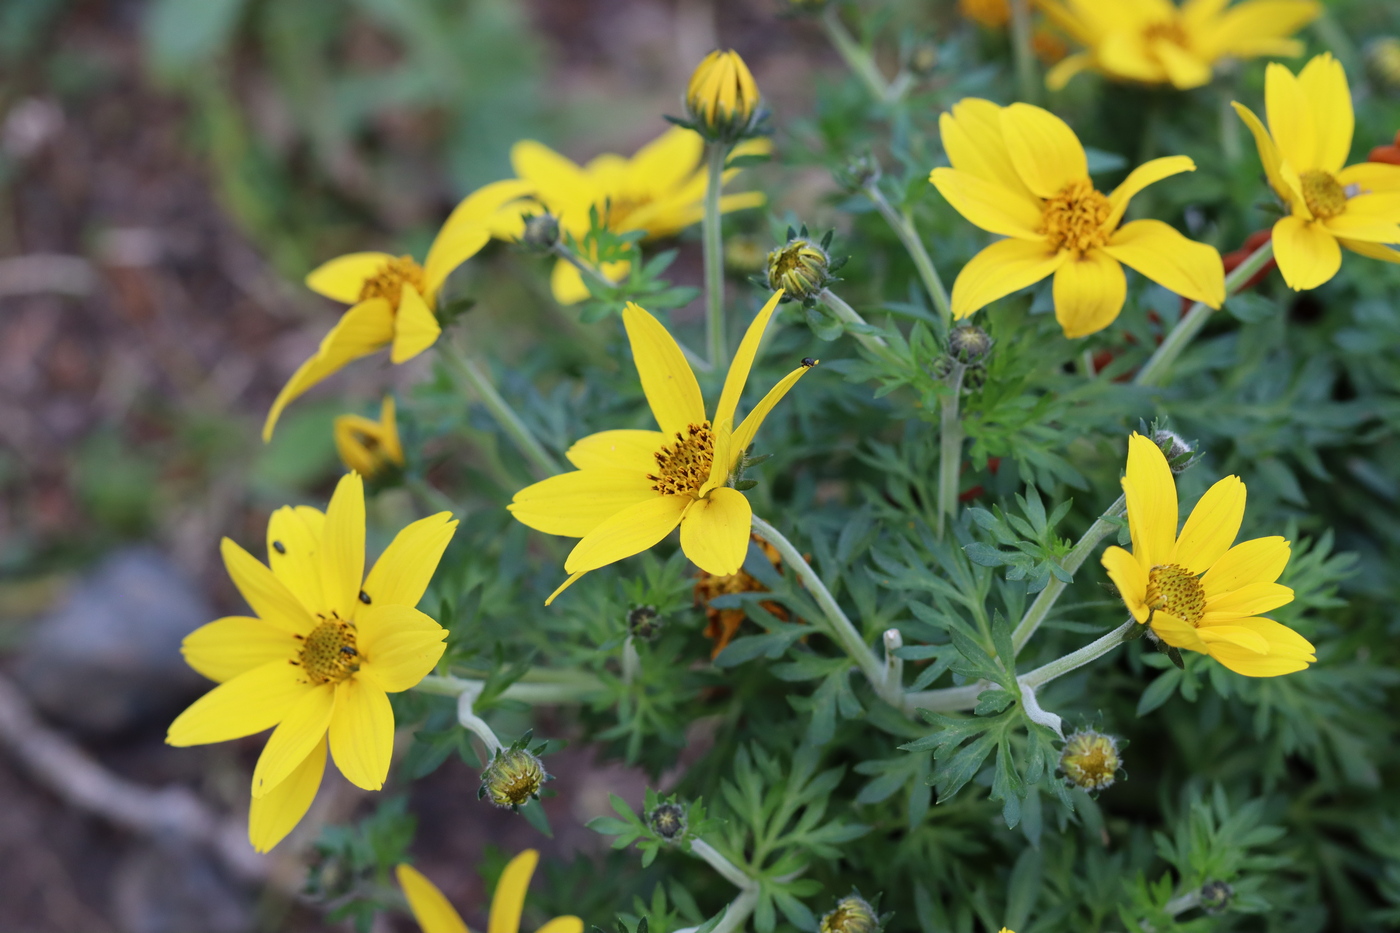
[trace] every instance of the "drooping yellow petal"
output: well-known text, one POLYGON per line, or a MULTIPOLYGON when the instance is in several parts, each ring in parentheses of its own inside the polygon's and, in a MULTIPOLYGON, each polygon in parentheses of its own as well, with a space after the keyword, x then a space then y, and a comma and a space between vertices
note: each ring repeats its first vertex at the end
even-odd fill
POLYGON ((327 753, 327 741, 323 738, 319 744, 290 775, 261 798, 252 798, 249 817, 249 840, 256 852, 268 852, 292 831, 308 811, 316 795, 323 777, 327 753))
POLYGON ((321 545, 321 576, 326 613, 335 612, 343 619, 351 619, 360 605, 359 596, 363 580, 365 553, 365 510, 362 478, 354 472, 345 474, 339 481, 327 509, 321 545))
POLYGON ((1044 109, 1023 103, 1015 103, 1001 110, 1001 124, 1009 155, 1018 173, 1032 193, 1042 198, 1053 197, 1071 183, 1088 177, 1086 154, 1075 133, 1064 121, 1044 109))
POLYGON ((1343 168, 1351 147, 1354 130, 1354 116, 1351 96, 1343 67, 1330 53, 1325 52, 1311 59, 1300 73, 1297 82, 1312 122, 1315 136, 1315 145, 1308 165, 1294 165, 1301 171, 1309 167, 1335 174, 1343 168))
POLYGON ((273 731, 255 766, 252 782, 252 797, 262 797, 288 778, 305 759, 325 738, 336 703, 335 687, 328 683, 311 687, 291 706, 273 731))
POLYGON ((746 384, 750 371, 771 316, 784 295, 784 290, 778 289, 768 300, 750 324, 734 356, 727 374, 713 420, 715 425, 727 422, 732 423, 736 413, 737 406, 746 384))
POLYGON ((1303 220, 1295 216, 1280 218, 1274 226, 1272 238, 1277 265, 1286 284, 1296 291, 1315 288, 1331 280, 1341 268, 1341 250, 1336 238, 1321 222, 1303 220))
POLYGON ((987 100, 975 98, 966 98, 954 104, 950 111, 941 115, 939 123, 941 140, 952 166, 958 172, 973 175, 1007 190, 1030 203, 1034 196, 1016 171, 1006 147, 1000 124, 1000 106, 987 100))
POLYGON ((413 285, 405 283, 401 290, 401 296, 394 324, 394 335, 391 352, 391 362, 398 364, 406 362, 433 345, 441 333, 441 327, 429 306, 413 285))
POLYGON ((578 542, 566 560, 564 569, 568 574, 590 571, 638 553, 655 545, 668 535, 680 522, 683 513, 692 500, 690 496, 662 495, 648 499, 622 510, 602 522, 578 542))
POLYGON ((1209 307, 1218 309, 1225 301, 1224 267, 1219 253, 1214 247, 1191 240, 1160 220, 1143 219, 1126 224, 1114 233, 1103 251, 1151 280, 1188 299, 1203 302, 1209 307))
POLYGON ((424 265, 424 283, 427 294, 436 295, 443 282, 454 269, 481 249, 493 233, 504 228, 514 228, 521 212, 529 211, 529 203, 522 200, 531 193, 532 187, 528 182, 518 179, 509 179, 488 184, 470 194, 457 205, 444 223, 429 250, 424 265), (508 206, 515 204, 513 212, 508 206))
POLYGON ((1215 562, 1200 580, 1208 601, 1213 596, 1227 594, 1254 583, 1274 583, 1287 565, 1291 552, 1289 542, 1280 535, 1248 540, 1234 546, 1215 562))
POLYGON ((1008 239, 993 243, 974 256, 962 269, 954 283, 951 300, 953 315, 956 319, 966 318, 993 301, 1036 283, 1055 272, 1070 256, 1069 251, 1056 251, 1044 238, 1037 240, 1008 239))
POLYGON ((353 304, 358 302, 365 281, 378 273, 386 263, 393 261, 396 257, 380 252, 359 252, 341 256, 324 263, 306 276, 305 283, 310 289, 326 297, 348 304, 353 304))
POLYGON ((1201 621, 1202 625, 1230 621, 1267 612, 1291 602, 1294 598, 1294 590, 1271 581, 1248 584, 1230 592, 1209 597, 1206 602, 1205 613, 1201 621))
POLYGON ((1321 167, 1315 163, 1318 144, 1317 132, 1307 98, 1298 80, 1287 67, 1272 61, 1266 68, 1265 100, 1269 131, 1283 158, 1299 173, 1321 167))
POLYGON ((1195 161, 1186 156, 1170 156, 1151 160, 1135 168, 1114 190, 1108 197, 1113 210, 1102 227, 1107 231, 1113 231, 1118 227, 1132 197, 1150 185, 1179 173, 1196 171, 1195 161))
POLYGON ((544 605, 547 607, 563 592, 571 586, 587 572, 581 571, 572 574, 546 598, 544 605))
POLYGON ((467 926, 439 889, 417 870, 406 864, 399 864, 396 868, 396 877, 422 933, 469 933, 467 926))
POLYGON ((644 393, 661 430, 668 435, 684 431, 692 424, 699 424, 706 420, 703 398, 694 374, 675 340, 657 319, 635 303, 629 302, 623 313, 623 319, 644 393))
POLYGON ((1102 555, 1101 562, 1108 573, 1120 596, 1138 622, 1146 622, 1149 616, 1149 610, 1145 603, 1147 577, 1142 567, 1134 557, 1121 547, 1111 546, 1102 555))
POLYGON ((1246 489, 1239 477, 1231 475, 1219 480, 1201 497, 1188 518, 1166 562, 1186 567, 1194 575, 1199 575, 1208 569, 1230 549, 1242 523, 1246 501, 1246 489))
POLYGON ((303 681, 301 669, 289 663, 288 659, 279 659, 250 670, 216 687, 187 708, 169 727, 166 743, 175 746, 186 746, 226 741, 258 733, 276 725, 312 688, 303 681))
POLYGON ((535 933, 583 933, 584 925, 581 918, 571 915, 553 918, 538 929, 535 933))
POLYGON ((748 499, 740 492, 728 486, 712 489, 707 497, 698 499, 687 509, 681 522, 681 546, 687 557, 704 571, 717 576, 728 576, 736 573, 742 568, 750 540, 752 511, 748 499))
POLYGON ((1297 210, 1307 211, 1301 192, 1301 185, 1296 167, 1284 163, 1283 158, 1274 140, 1254 112, 1235 101, 1231 105, 1253 135, 1261 162, 1270 185, 1278 196, 1291 204, 1297 210))
POLYGON ((668 436, 658 431, 620 429, 600 432, 585 437, 574 443, 565 454, 568 460, 581 470, 594 469, 611 469, 645 473, 654 470, 657 464, 655 455, 667 441, 668 436))
MULTIPOLYGON (((1233 672, 1252 677, 1272 677, 1303 670, 1316 660, 1314 647, 1302 636, 1276 621, 1264 618, 1247 618, 1230 623, 1232 628, 1252 631, 1266 646, 1266 653, 1261 653, 1233 641, 1219 641, 1208 645, 1207 653, 1233 672)), ((1202 636, 1216 626, 1202 626, 1202 636)))
POLYGON ((509 862, 502 874, 492 898, 487 933, 518 933, 527 889, 539 858, 537 850, 526 849, 509 862))
POLYGON ((360 670, 353 676, 365 679, 383 692, 394 693, 412 688, 431 672, 444 653, 447 630, 426 614, 405 605, 372 605, 357 615, 357 648, 362 659, 360 670))
POLYGON ((394 727, 393 713, 387 696, 382 689, 353 675, 335 687, 334 713, 329 720, 329 741, 331 753, 339 770, 353 784, 367 790, 381 790, 388 773, 393 749, 394 727))
POLYGON ((799 366, 777 383, 754 408, 730 437, 728 454, 731 467, 753 442, 756 434, 763 422, 774 407, 803 376, 814 367, 808 366, 799 366))
POLYGON ((618 512, 659 495, 652 481, 640 470, 597 468, 559 474, 520 490, 506 508, 523 524, 545 533, 573 537, 584 537, 618 512))
POLYGON ((268 523, 267 535, 268 561, 274 575, 299 601, 308 614, 325 611, 325 604, 321 582, 319 553, 321 533, 324 525, 324 514, 307 506, 284 506, 273 512, 268 523))
POLYGON ((1145 570, 1168 562, 1175 543, 1178 517, 1178 505, 1174 479, 1164 454, 1151 439, 1135 432, 1129 438, 1126 475, 1123 480, 1134 557, 1145 570))
POLYGON ((1110 325, 1119 316, 1126 297, 1126 280, 1120 263, 1103 250, 1093 249, 1076 258, 1073 254, 1056 269, 1053 284, 1053 297, 1056 318, 1068 338, 1079 338, 1099 331, 1110 325))
MULTIPOLYGON (((395 604, 410 607, 417 605, 431 580, 440 560, 458 525, 450 512, 443 511, 411 523, 398 533, 373 566, 364 582, 363 591, 370 599, 370 605, 395 604)), ((358 611, 357 618, 364 614, 358 611)))
POLYGON ((232 581, 257 616, 264 621, 294 634, 307 634, 314 625, 313 619, 297 597, 264 565, 231 539, 222 538, 220 549, 225 566, 232 581))
POLYGON ((930 174, 929 180, 946 200, 968 221, 983 229, 996 234, 1030 240, 1044 239, 1037 231, 1042 224, 1042 212, 1037 202, 1000 185, 968 173, 949 168, 934 168, 930 174))
POLYGON ((295 659, 301 645, 288 631, 257 618, 242 616, 220 618, 198 628, 185 637, 181 644, 181 653, 192 668, 212 680, 222 683, 270 662, 295 659))
POLYGON ((1197 628, 1164 610, 1154 610, 1151 616, 1150 626, 1155 634, 1168 645, 1178 648, 1206 653, 1206 646, 1199 636, 1197 628))

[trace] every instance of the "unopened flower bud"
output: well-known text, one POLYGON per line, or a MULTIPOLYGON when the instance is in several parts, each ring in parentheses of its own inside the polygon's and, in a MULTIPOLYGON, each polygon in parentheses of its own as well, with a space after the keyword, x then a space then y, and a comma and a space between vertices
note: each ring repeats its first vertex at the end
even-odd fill
POLYGON ((547 212, 536 215, 528 215, 524 217, 524 229, 519 241, 530 249, 545 252, 551 250, 559 241, 560 229, 558 219, 552 214, 547 212))
POLYGON ((687 829, 687 821, 685 808, 673 802, 666 802, 658 805, 646 815, 647 826, 659 837, 669 842, 683 838, 687 829))
POLYGON ((938 47, 931 41, 925 40, 917 43, 909 53, 908 66, 911 72, 922 77, 926 77, 932 74, 939 62, 938 47))
POLYGON ((816 298, 832 280, 830 274, 830 256, 823 246, 802 236, 794 236, 783 246, 770 252, 767 258, 767 278, 769 287, 775 291, 781 288, 785 290, 784 300, 805 301, 816 298))
POLYGON ((819 933, 874 933, 878 929, 879 923, 873 907, 858 895, 853 893, 839 901, 833 909, 822 917, 819 924, 819 933))
POLYGON ((653 638, 661 631, 662 623, 655 606, 646 605, 636 607, 628 612, 626 620, 629 633, 635 637, 648 640, 653 638))
POLYGON ((548 776, 539 758, 523 748, 508 748, 500 751, 483 773, 481 789, 478 796, 487 796, 493 804, 502 808, 517 809, 539 794, 540 789, 548 776))
POLYGON ((1381 85, 1391 91, 1400 90, 1400 38, 1385 36, 1376 39, 1369 44, 1366 50, 1366 63, 1381 85))
POLYGON ((1110 736, 1091 730, 1083 730, 1070 735, 1062 751, 1060 762, 1060 769, 1072 784, 1087 791, 1101 791, 1111 786, 1121 765, 1116 741, 1110 736))
POLYGON ((1184 472, 1196 459, 1195 448, 1179 435, 1171 431, 1163 429, 1155 432, 1152 439, 1162 451, 1167 460, 1172 472, 1176 474, 1184 472))
POLYGON ((710 140, 733 142, 748 134, 760 116, 760 93, 746 64, 736 52, 716 50, 706 56, 692 74, 685 98, 687 112, 697 131, 710 140))
POLYGON ((1200 902, 1203 909, 1208 913, 1216 913, 1224 909, 1232 899, 1234 892, 1232 886, 1222 881, 1208 881, 1200 888, 1200 902))
POLYGON ((979 362, 989 354, 994 342, 984 330, 974 325, 960 324, 949 331, 949 352, 960 362, 967 364, 979 362))
POLYGON ((852 192, 858 191, 878 181, 882 173, 881 165, 873 153, 866 152, 849 158, 845 165, 836 172, 838 182, 852 192))

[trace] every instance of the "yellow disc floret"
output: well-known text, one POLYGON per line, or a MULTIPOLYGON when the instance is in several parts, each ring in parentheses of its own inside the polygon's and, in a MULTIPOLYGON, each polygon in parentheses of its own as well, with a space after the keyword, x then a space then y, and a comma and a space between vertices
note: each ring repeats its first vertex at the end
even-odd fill
POLYGON ((714 439, 710 422, 707 420, 699 424, 691 424, 685 432, 676 432, 674 444, 663 445, 654 455, 658 465, 657 472, 646 477, 654 483, 652 488, 664 495, 695 495, 709 478, 714 456, 714 439))
POLYGON ((1105 245, 1111 232, 1103 228, 1113 210, 1108 198, 1094 188, 1088 180, 1080 179, 1067 184, 1058 194, 1044 202, 1041 227, 1038 232, 1046 236, 1056 249, 1067 249, 1082 252, 1105 245))
POLYGON ((333 614, 330 618, 324 619, 305 639, 297 661, 291 662, 302 667, 310 683, 317 685, 341 682, 359 669, 360 660, 356 645, 356 635, 354 626, 333 614))
POLYGON ((1311 170, 1301 173, 1300 178, 1304 202, 1315 217, 1322 220, 1330 219, 1346 212, 1347 190, 1328 172, 1319 170, 1311 170))
POLYGON ((1167 564, 1153 567, 1149 573, 1145 602, 1151 609, 1164 611, 1194 626, 1198 625, 1204 614, 1206 601, 1204 589, 1200 581, 1189 569, 1177 564, 1167 564))
POLYGON ((362 302, 374 298, 385 298, 396 307, 400 297, 402 286, 406 283, 411 285, 421 294, 425 292, 424 270, 411 256, 406 255, 393 259, 388 259, 375 275, 364 280, 358 300, 362 302))

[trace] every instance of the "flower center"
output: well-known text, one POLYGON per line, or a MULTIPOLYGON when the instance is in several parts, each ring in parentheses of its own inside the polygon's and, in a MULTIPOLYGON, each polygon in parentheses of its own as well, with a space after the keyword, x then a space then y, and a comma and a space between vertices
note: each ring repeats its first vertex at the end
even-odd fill
POLYGON ((374 298, 384 298, 397 308, 402 286, 406 283, 413 285, 422 296, 424 292, 424 270, 411 256, 405 255, 400 257, 386 261, 375 275, 364 280, 358 300, 362 302, 374 298))
POLYGON ((709 420, 697 424, 690 424, 685 432, 676 432, 674 443, 664 445, 654 455, 658 465, 658 472, 647 476, 654 484, 652 488, 664 495, 695 495, 709 478, 714 454, 714 439, 709 420))
POLYGON ((1303 197, 1308 208, 1316 218, 1326 220, 1344 213, 1346 209, 1347 191, 1330 173, 1319 170, 1310 170, 1300 174, 1303 197))
POLYGON ((1148 44, 1155 40, 1162 40, 1170 42, 1184 48, 1189 48, 1189 38, 1180 23, 1173 19, 1150 24, 1145 29, 1143 35, 1148 44))
POLYGON ((1149 573, 1146 594, 1146 603, 1152 609, 1165 611, 1196 627, 1205 612, 1205 593, 1200 581, 1186 567, 1176 564, 1154 566, 1149 573))
POLYGON ((318 685, 341 682, 360 669, 360 660, 356 647, 356 634, 353 625, 332 614, 330 618, 324 619, 309 635, 305 636, 299 662, 291 662, 302 667, 311 683, 318 685))
POLYGON ((1110 233, 1102 228, 1113 210, 1108 198, 1093 188, 1088 180, 1081 179, 1072 182, 1044 203, 1042 223, 1039 233, 1044 234, 1055 249, 1068 249, 1082 252, 1105 245, 1110 233))
POLYGON ((619 230, 626 219, 646 202, 619 196, 609 196, 599 207, 599 213, 602 227, 612 230, 619 230))

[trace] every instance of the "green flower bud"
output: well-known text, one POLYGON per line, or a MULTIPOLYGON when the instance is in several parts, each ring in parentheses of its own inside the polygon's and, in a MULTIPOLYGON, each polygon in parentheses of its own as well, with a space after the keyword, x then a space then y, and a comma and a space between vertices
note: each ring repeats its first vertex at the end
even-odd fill
POLYGON ((984 330, 977 326, 964 323, 953 328, 949 334, 949 352, 960 362, 967 364, 979 362, 989 354, 994 342, 984 330))
POLYGON ((824 247, 802 236, 791 237, 784 246, 769 252, 767 260, 767 279, 769 287, 774 290, 784 289, 786 300, 805 301, 815 299, 832 280, 830 273, 831 259, 824 247))
POLYGON ((851 894, 838 902, 835 908, 822 917, 819 924, 819 933, 875 933, 880 925, 873 907, 857 894, 851 894))
POLYGON ((549 212, 536 215, 528 215, 524 217, 524 229, 520 242, 530 249, 541 252, 548 252, 558 243, 560 234, 558 219, 549 212))
POLYGON ((655 606, 646 605, 636 607, 629 611, 626 617, 627 626, 630 634, 638 638, 649 640, 653 638, 661 631, 662 623, 655 606))
POLYGON ((539 791, 548 776, 539 758, 522 748, 501 749, 482 775, 482 785, 478 795, 488 797, 493 804, 502 808, 517 809, 533 798, 538 798, 539 791))
POLYGON ((1070 735, 1062 751, 1059 768, 1073 785, 1088 791, 1101 791, 1111 786, 1115 781, 1117 772, 1121 766, 1117 743, 1113 737, 1091 730, 1083 730, 1070 735))
POLYGON ((646 815, 647 826, 659 837, 667 841, 674 841, 684 837, 688 827, 685 808, 673 802, 666 802, 658 805, 646 815))

